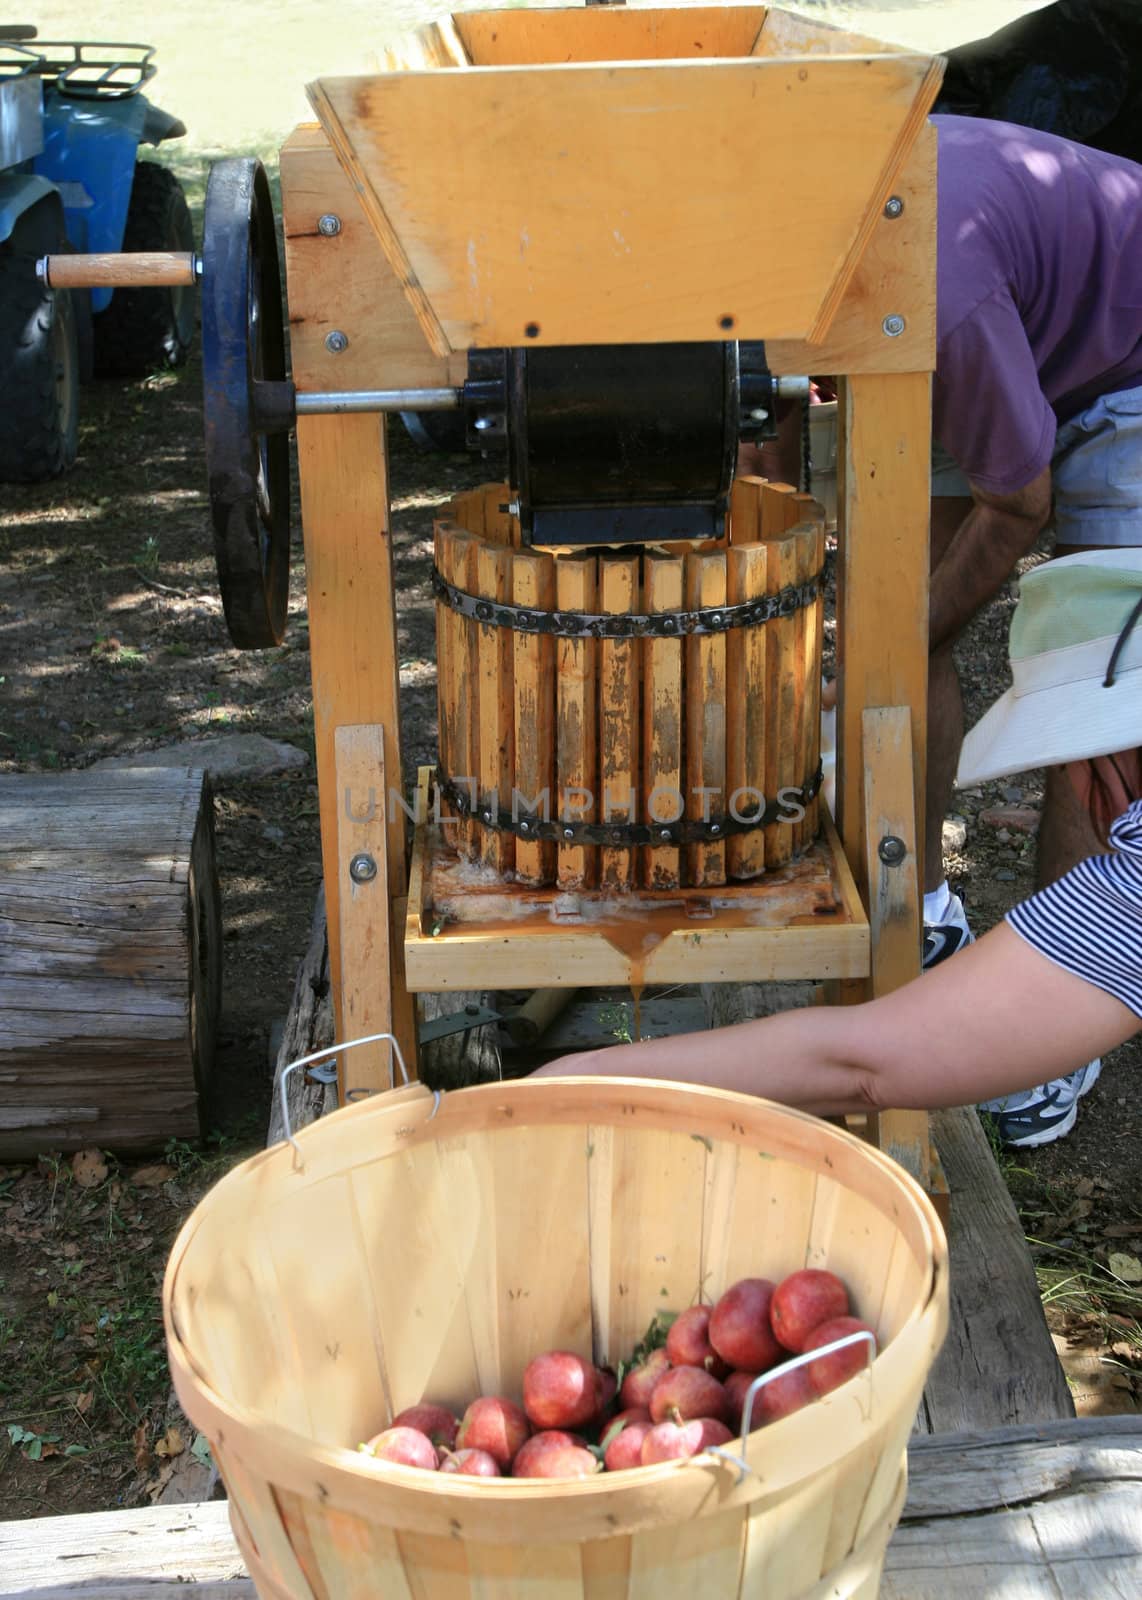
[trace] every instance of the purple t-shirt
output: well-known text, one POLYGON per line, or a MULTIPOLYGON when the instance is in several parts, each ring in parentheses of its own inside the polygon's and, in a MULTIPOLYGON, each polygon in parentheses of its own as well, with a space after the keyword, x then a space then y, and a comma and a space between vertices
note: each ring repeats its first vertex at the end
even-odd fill
POLYGON ((996 494, 1014 492, 1034 479, 1051 460, 1057 425, 1078 414, 1098 396, 1142 385, 1142 166, 1042 132, 983 119, 937 116, 938 148, 937 367, 934 384, 934 435, 970 479, 996 494))

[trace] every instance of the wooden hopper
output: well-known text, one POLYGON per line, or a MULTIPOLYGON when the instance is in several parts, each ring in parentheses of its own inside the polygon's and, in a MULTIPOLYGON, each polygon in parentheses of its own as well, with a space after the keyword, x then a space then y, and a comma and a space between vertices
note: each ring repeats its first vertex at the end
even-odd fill
POLYGON ((206 1437, 228 1492, 233 1530, 263 1600, 337 1600, 380 1594, 431 1600, 521 1600, 540 1592, 571 1600, 702 1595, 872 1599, 903 1495, 907 1438, 947 1317, 947 1248, 934 1211, 919 1189, 888 1157, 830 1125, 747 1096, 612 1078, 504 1083, 435 1097, 419 1087, 378 1096, 339 1112, 233 1170, 199 1205, 175 1243, 163 1292, 168 1347, 180 1403, 206 1437), (566 1348, 610 1365, 629 1355, 656 1312, 715 1297, 742 1276, 780 1277, 804 1265, 829 1266, 847 1282, 856 1312, 875 1327, 882 1350, 871 1367, 807 1408, 748 1436, 746 1471, 715 1456, 572 1481, 473 1480, 378 1464, 355 1449, 405 1407, 427 1397, 461 1410, 479 1393, 519 1397, 525 1364, 541 1351, 566 1348))
POLYGON ((887 198, 935 97, 943 65, 931 58, 762 8, 592 9, 461 13, 425 29, 389 55, 387 71, 368 77, 324 78, 309 86, 310 99, 434 351, 441 355, 475 346, 743 339, 823 340, 887 198))

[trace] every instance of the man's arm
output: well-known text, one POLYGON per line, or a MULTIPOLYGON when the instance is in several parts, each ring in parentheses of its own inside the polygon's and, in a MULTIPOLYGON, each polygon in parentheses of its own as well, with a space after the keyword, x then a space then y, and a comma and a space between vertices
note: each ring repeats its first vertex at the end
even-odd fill
POLYGON ((1030 550, 1049 519, 1051 507, 1051 474, 1048 466, 1025 487, 1011 494, 996 495, 972 483, 973 508, 952 538, 945 555, 932 573, 930 593, 930 648, 934 650, 954 638, 976 612, 999 589, 1018 560, 1030 550))

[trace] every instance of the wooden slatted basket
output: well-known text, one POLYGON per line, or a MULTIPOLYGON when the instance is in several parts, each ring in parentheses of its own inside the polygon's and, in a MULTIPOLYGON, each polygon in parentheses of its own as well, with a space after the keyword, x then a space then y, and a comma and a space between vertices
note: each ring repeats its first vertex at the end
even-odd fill
POLYGON ((884 1154, 827 1124, 746 1096, 608 1077, 495 1084, 435 1098, 418 1085, 345 1108, 232 1171, 200 1204, 175 1242, 164 1285, 164 1314, 174 1383, 185 1412, 206 1435, 229 1494, 233 1529, 263 1600, 342 1600, 368 1596, 580 1600, 703 1595, 872 1599, 904 1492, 906 1448, 918 1401, 947 1323, 947 1257, 941 1226, 921 1189, 884 1154), (480 1392, 520 1396, 522 1369, 535 1353, 563 1347, 611 1364, 630 1352, 656 1311, 715 1296, 741 1276, 779 1277, 804 1265, 828 1266, 846 1280, 857 1312, 877 1329, 881 1352, 871 1367, 816 1403, 749 1436, 746 1473, 713 1456, 570 1482, 461 1479, 376 1463, 354 1449, 405 1407, 426 1397, 461 1409, 480 1392))
MULTIPOLYGON (((691 637, 600 639, 520 632, 477 620, 437 601, 437 630, 440 773, 459 784, 471 807, 452 832, 461 856, 519 884, 611 892, 721 886, 784 865, 815 839, 819 802, 811 798, 802 817, 690 844, 625 847, 526 839, 482 823, 474 812, 533 806, 546 821, 626 824, 747 818, 785 791, 811 786, 818 767, 823 597, 766 623, 691 637)), ((714 609, 769 597, 819 578, 824 562, 824 511, 811 497, 757 478, 736 480, 726 538, 717 544, 668 544, 618 550, 520 549, 518 523, 506 511, 508 487, 494 484, 458 497, 435 527, 436 567, 444 581, 481 600, 558 613, 656 613, 714 609)))

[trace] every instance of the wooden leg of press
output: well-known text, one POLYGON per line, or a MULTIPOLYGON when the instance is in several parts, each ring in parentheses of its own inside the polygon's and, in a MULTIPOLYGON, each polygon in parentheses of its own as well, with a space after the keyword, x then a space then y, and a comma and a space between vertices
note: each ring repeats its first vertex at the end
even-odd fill
MULTIPOLYGON (((921 939, 911 719, 908 706, 866 709, 863 716, 865 851, 869 867, 869 907, 872 958, 871 987, 873 998, 889 992, 919 975, 921 939)), ((927 1188, 930 1174, 928 1114, 925 1110, 890 1110, 879 1113, 879 1145, 927 1188)))
MULTIPOLYGON (((306 561, 315 734, 324 875, 328 915, 330 971, 337 1037, 348 1037, 346 975, 343 969, 340 900, 345 880, 339 861, 339 822, 346 800, 336 778, 336 729, 370 725, 382 731, 384 776, 375 775, 364 791, 373 787, 377 822, 383 828, 388 897, 395 903, 408 891, 404 814, 389 793, 401 794, 399 686, 384 420, 365 413, 299 417, 297 437, 306 561)), ((403 992, 399 944, 392 940, 392 1018, 410 1073, 415 1073, 416 1037, 412 1000, 403 992)))

